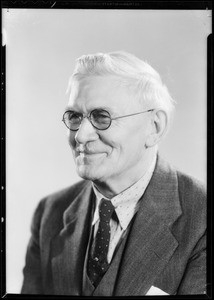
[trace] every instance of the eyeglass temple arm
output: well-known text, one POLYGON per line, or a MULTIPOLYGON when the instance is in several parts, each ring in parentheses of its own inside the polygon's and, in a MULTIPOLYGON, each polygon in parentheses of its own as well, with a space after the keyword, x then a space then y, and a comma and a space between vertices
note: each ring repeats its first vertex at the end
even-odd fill
POLYGON ((127 115, 123 116, 115 117, 116 118, 111 118, 112 120, 116 120, 117 119, 131 116, 140 114, 152 111, 155 109, 151 109, 149 110, 140 112, 127 115))

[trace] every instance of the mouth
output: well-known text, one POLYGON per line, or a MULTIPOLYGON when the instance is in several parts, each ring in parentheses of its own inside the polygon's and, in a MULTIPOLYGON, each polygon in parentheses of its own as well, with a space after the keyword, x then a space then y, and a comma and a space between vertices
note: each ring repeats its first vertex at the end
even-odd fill
POLYGON ((91 158, 101 156, 105 154, 104 152, 77 152, 77 156, 83 157, 81 158, 87 157, 91 158))
POLYGON ((78 155, 82 157, 85 156, 85 157, 90 156, 92 156, 102 154, 104 153, 104 151, 100 151, 95 149, 89 149, 89 146, 84 147, 81 145, 80 145, 76 147, 75 151, 77 155, 78 157, 78 155))
POLYGON ((83 164, 95 163, 101 159, 107 156, 108 155, 104 152, 97 152, 81 151, 76 151, 75 154, 76 158, 78 163, 83 164))

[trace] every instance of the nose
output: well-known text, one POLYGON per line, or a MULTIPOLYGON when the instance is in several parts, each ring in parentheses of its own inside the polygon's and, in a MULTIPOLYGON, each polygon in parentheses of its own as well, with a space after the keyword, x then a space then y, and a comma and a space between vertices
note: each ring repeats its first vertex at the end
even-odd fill
POLYGON ((80 144, 85 144, 90 141, 94 141, 98 139, 99 137, 96 130, 88 119, 89 118, 84 118, 82 121, 80 126, 78 130, 75 135, 75 141, 80 144))

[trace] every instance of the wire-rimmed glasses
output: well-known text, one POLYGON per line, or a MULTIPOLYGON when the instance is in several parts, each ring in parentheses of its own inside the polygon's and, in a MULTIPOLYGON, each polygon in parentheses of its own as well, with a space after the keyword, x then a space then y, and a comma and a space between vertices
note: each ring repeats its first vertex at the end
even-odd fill
POLYGON ((155 109, 150 109, 148 110, 135 113, 116 117, 112 118, 109 112, 105 110, 101 109, 93 109, 89 114, 85 116, 81 113, 72 110, 68 110, 63 114, 63 118, 62 120, 67 128, 72 131, 77 131, 79 128, 83 119, 87 117, 93 127, 99 130, 104 130, 108 129, 111 125, 112 121, 118 119, 132 116, 152 111, 155 109))

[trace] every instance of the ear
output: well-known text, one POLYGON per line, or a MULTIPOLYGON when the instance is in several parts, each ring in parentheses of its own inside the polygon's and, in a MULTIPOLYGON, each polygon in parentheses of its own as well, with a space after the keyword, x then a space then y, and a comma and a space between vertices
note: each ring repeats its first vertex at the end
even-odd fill
POLYGON ((161 110, 155 110, 151 119, 151 130, 146 140, 146 146, 148 147, 152 147, 158 144, 165 134, 167 130, 168 124, 168 117, 165 111, 161 110))

